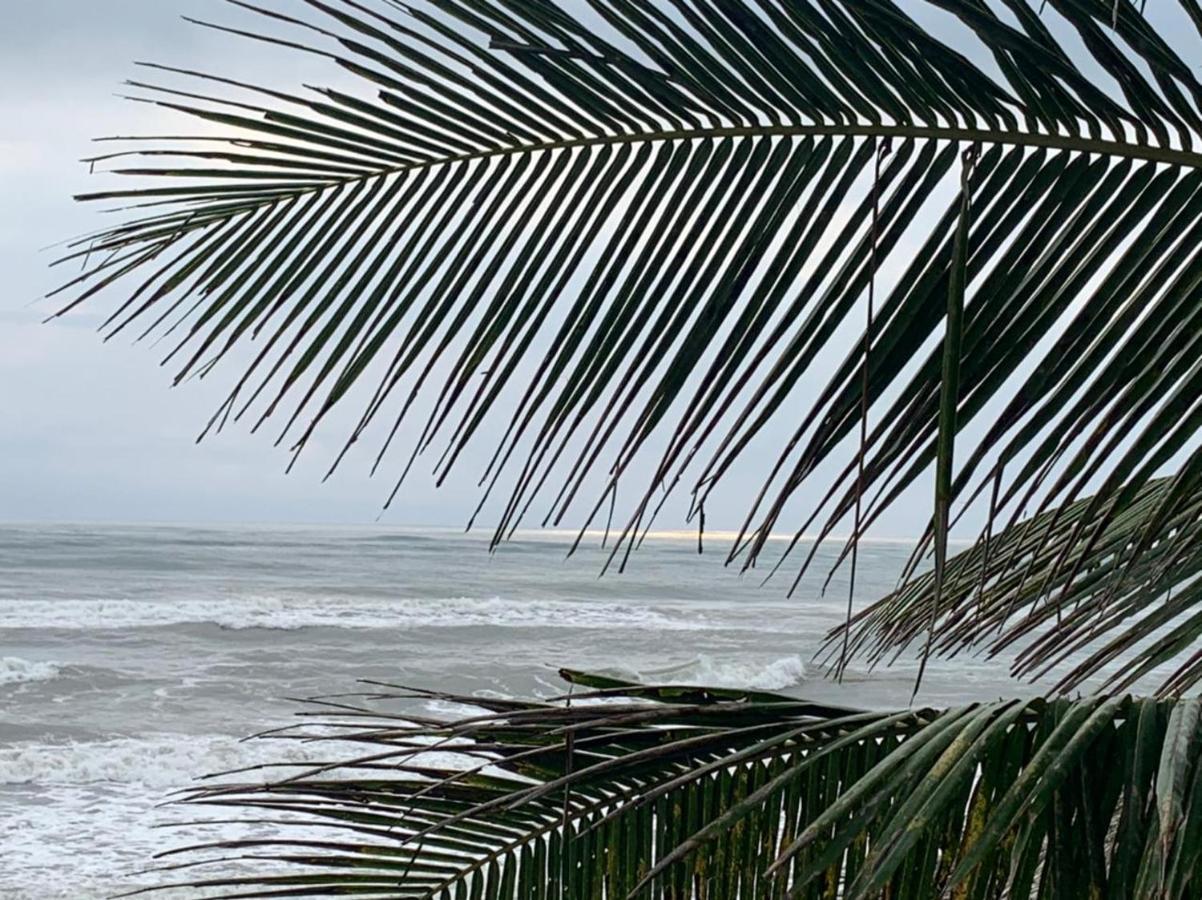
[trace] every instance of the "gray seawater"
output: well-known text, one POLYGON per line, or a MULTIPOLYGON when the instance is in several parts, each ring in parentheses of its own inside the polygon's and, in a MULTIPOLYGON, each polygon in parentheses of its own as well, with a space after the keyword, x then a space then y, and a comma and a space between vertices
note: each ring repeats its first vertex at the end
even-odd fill
MULTIPOLYGON (((606 669, 661 680, 764 688, 863 706, 906 705, 915 666, 870 672, 854 667, 842 685, 830 683, 809 660, 829 628, 844 616, 847 572, 837 573, 824 597, 819 589, 838 548, 820 547, 816 568, 790 600, 784 596, 789 576, 761 588, 759 575, 743 578, 723 566, 720 546, 698 558, 695 539, 652 539, 633 558, 627 572, 598 578, 605 556, 595 542, 568 560, 562 538, 517 539, 491 556, 483 537, 383 529, 0 526, 0 896, 9 900, 104 897, 148 883, 137 874, 157 851, 199 838, 244 834, 229 825, 179 833, 155 827, 180 818, 180 812, 155 806, 197 776, 301 752, 301 748, 238 739, 288 720, 299 707, 286 699, 348 691, 365 678, 471 693, 546 696, 561 693, 556 667, 606 669)), ((1014 693, 1003 666, 965 658, 934 662, 920 700, 937 705, 1014 693)), ((864 601, 892 587, 910 549, 902 544, 870 543, 861 548, 857 592, 864 601)))

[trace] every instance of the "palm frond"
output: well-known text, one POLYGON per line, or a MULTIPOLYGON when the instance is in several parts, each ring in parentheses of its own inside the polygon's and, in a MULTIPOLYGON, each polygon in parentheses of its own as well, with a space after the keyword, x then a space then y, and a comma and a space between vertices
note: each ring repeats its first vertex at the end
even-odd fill
POLYGON ((828 641, 827 655, 859 654, 877 664, 920 641, 930 622, 936 621, 934 652, 950 656, 969 648, 984 648, 993 656, 1020 648, 1012 663, 1015 676, 1037 678, 1061 671, 1057 690, 1073 691, 1101 674, 1108 676, 1097 685, 1104 690, 1126 691, 1142 679, 1154 676, 1162 695, 1179 695, 1198 682, 1202 660, 1194 648, 1202 629, 1198 607, 1202 561, 1193 545, 1199 524, 1201 498, 1183 485, 1187 474, 1147 482, 1124 511, 1113 515, 1090 497, 1026 520, 954 557, 948 564, 942 590, 937 592, 934 573, 922 574, 855 616, 848 627, 839 629, 828 641))
POLYGON ((593 690, 562 702, 498 702, 470 697, 444 698, 481 707, 480 715, 440 725, 409 722, 396 704, 433 695, 384 687, 316 715, 293 736, 361 742, 366 753, 265 784, 229 783, 197 790, 183 802, 287 820, 274 837, 179 851, 190 870, 217 862, 223 873, 176 886, 209 889, 224 897, 343 895, 402 897, 801 897, 805 898, 1070 897, 1185 898, 1202 889, 1202 767, 1199 701, 1134 700, 1129 698, 984 703, 947 711, 855 712, 778 695, 688 687, 639 686, 567 672, 564 677, 593 690), (432 752, 451 750, 465 761, 453 769, 422 763, 432 752))
MULTIPOLYGON (((118 171, 144 181, 87 196, 140 209, 139 217, 75 244, 70 256, 91 261, 71 285, 67 310, 115 284, 137 285, 105 322, 109 337, 132 327, 179 338, 168 356, 180 379, 207 374, 242 342, 258 348, 211 424, 271 422, 297 452, 357 386, 367 399, 346 449, 377 429, 385 451, 403 434, 418 455, 440 445, 434 476, 442 482, 489 418, 505 432, 479 483, 499 498, 498 541, 524 521, 595 520, 622 485, 636 482, 619 546, 628 549, 674 489, 690 483, 696 516, 748 448, 782 423, 788 431, 735 547, 751 566, 797 492, 854 434, 865 398, 874 410, 860 481, 854 464, 835 477, 811 520, 827 536, 870 489, 861 527, 868 527, 938 456, 942 341, 957 224, 957 145, 982 148, 965 190, 974 211, 964 240, 964 301, 955 426, 964 447, 949 496, 964 503, 1004 470, 1000 511, 1067 502, 1104 475, 1098 502, 1117 513, 1196 433, 1197 384, 1200 85, 1191 68, 1130 2, 1052 0, 1042 18, 1025 0, 940 0, 911 7, 941 17, 956 40, 941 39, 890 0, 590 0, 587 19, 547 0, 434 0, 409 6, 377 0, 320 0, 264 5, 232 3, 265 28, 214 26, 315 57, 338 72, 337 87, 258 88, 228 76, 159 66, 133 85, 142 98, 218 131, 199 142, 166 137, 92 160, 143 160, 118 171), (869 357, 850 353, 798 418, 796 401, 871 283, 902 264, 873 321, 869 357), (869 161, 887 143, 893 150, 874 186, 869 161), (1082 74, 1089 67, 1114 84, 1110 90, 1082 74), (991 424, 979 439, 964 435, 982 420, 991 424)), ((1182 26, 1202 23, 1193 0, 1180 2, 1182 26)))

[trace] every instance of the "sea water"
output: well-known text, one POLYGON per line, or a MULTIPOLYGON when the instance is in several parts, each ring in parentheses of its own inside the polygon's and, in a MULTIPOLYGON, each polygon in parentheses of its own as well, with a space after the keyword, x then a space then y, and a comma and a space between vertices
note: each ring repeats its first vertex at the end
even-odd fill
MULTIPOLYGON (((826 544, 790 599, 788 589, 808 545, 765 586, 762 572, 723 566, 727 545, 712 540, 699 558, 696 537, 652 537, 631 557, 625 572, 599 576, 610 553, 591 538, 569 559, 565 536, 525 537, 490 553, 485 537, 403 529, 108 526, 0 526, 0 896, 9 900, 93 900, 155 882, 145 873, 155 853, 186 843, 250 834, 245 825, 160 829, 185 817, 177 807, 159 805, 198 776, 271 761, 304 760, 311 745, 239 739, 289 721, 299 708, 294 699, 356 690, 362 678, 478 695, 554 696, 564 691, 555 671, 562 665, 669 682, 760 688, 857 706, 905 706, 910 700, 914 661, 886 671, 852 666, 842 684, 830 683, 810 659, 847 610, 847 565, 821 590, 840 547, 826 544)), ((946 704, 1031 691, 1008 680, 1004 664, 967 657, 932 662, 920 702, 946 704)), ((858 551, 857 606, 892 589, 911 549, 905 543, 867 542, 858 551)))

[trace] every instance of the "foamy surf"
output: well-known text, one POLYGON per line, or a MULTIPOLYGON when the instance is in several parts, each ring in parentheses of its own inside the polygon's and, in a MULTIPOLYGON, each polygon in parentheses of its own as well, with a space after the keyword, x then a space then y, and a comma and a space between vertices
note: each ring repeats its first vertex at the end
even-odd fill
POLYGON ((0 748, 0 785, 30 785, 53 786, 114 784, 137 785, 162 792, 190 786, 199 776, 269 762, 305 763, 319 757, 313 745, 296 742, 242 742, 231 736, 160 735, 153 737, 127 738, 73 743, 31 744, 0 748))
POLYGON ((228 598, 153 602, 134 600, 15 601, 10 604, 0 629, 113 630, 207 624, 230 630, 262 629, 291 631, 309 628, 393 629, 470 627, 579 629, 584 628, 649 628, 673 631, 709 630, 717 626, 701 615, 615 602, 534 600, 493 597, 402 598, 288 597, 248 595, 228 598))
MULTIPOLYGON (((0 748, 0 795, 17 801, 0 818, 0 843, 7 866, 0 866, 0 896, 7 900, 90 900, 126 892, 171 878, 145 872, 156 854, 171 847, 272 836, 271 825, 229 823, 229 814, 165 803, 180 791, 197 785, 197 777, 208 774, 236 783, 267 782, 302 773, 313 765, 353 759, 364 754, 363 745, 343 742, 307 742, 268 739, 241 741, 232 736, 163 735, 66 744, 47 744, 0 748), (59 847, 87 845, 105 847, 104 854, 79 853, 68 867, 62 865, 59 847), (78 815, 63 817, 63 808, 78 810, 78 815)), ((473 764, 471 758, 440 748, 410 757, 412 764, 435 767, 464 768, 473 764)), ((341 831, 313 829, 314 838, 343 839, 341 831)), ((339 777, 336 768, 327 777, 339 777)))
POLYGON ((0 658, 0 687, 53 680, 58 677, 61 671, 60 666, 54 663, 41 661, 31 661, 14 657, 0 658))
MULTIPOLYGON (((353 759, 364 751, 361 745, 343 742, 258 739, 245 742, 233 736, 202 736, 182 734, 165 734, 153 736, 70 743, 25 744, 0 748, 0 786, 35 785, 42 787, 72 787, 113 785, 136 786, 162 799, 171 791, 195 786, 200 778, 238 771, 233 780, 265 783, 298 773, 313 764, 353 759)), ((456 767, 466 759, 460 753, 433 751, 413 758, 425 765, 456 767)))
POLYGON ((764 690, 779 690, 798 685, 806 681, 808 674, 807 665, 800 655, 787 656, 764 662, 741 659, 724 659, 708 654, 702 654, 684 663, 666 667, 639 670, 621 667, 607 669, 606 673, 636 681, 651 683, 693 684, 702 686, 764 690))

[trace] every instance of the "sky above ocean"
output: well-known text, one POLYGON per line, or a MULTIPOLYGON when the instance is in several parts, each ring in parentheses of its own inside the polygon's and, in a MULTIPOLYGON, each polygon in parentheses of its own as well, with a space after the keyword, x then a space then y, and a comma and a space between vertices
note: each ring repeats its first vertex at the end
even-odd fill
MULTIPOLYGON (((124 80, 147 76, 134 61, 163 61, 291 90, 318 71, 328 84, 331 70, 302 55, 251 44, 181 21, 183 13, 241 26, 253 20, 245 12, 217 0, 105 0, 8 0, 0 52, 0 273, 0 398, 0 521, 373 522, 408 455, 408 447, 374 480, 367 476, 375 449, 350 459, 327 485, 321 481, 359 409, 348 409, 317 436, 290 476, 288 447, 273 447, 274 434, 236 426, 198 446, 194 440, 222 401, 237 370, 237 361, 210 377, 171 389, 173 369, 158 366, 166 350, 122 336, 106 346, 95 333, 112 300, 43 326, 40 321, 56 310, 55 300, 38 299, 76 272, 48 267, 56 251, 42 249, 105 224, 98 206, 73 203, 72 195, 113 183, 78 160, 97 151, 92 138, 117 134, 174 133, 181 123, 172 112, 122 99, 124 80)), ((486 437, 462 461, 458 476, 436 491, 429 466, 419 463, 385 524, 453 526, 465 525, 479 496, 476 481, 494 446, 486 437)), ((735 473, 707 509, 710 529, 738 529, 762 471, 753 466, 735 473)), ((924 484, 907 494, 875 527, 875 537, 917 535, 929 520, 929 488, 924 484)), ((820 499, 828 482, 818 476, 797 496, 798 509, 820 499)), ((666 511, 657 527, 682 528, 683 503, 666 511)), ((927 24, 937 31, 948 24, 934 18, 927 24)), ((832 360, 848 348, 833 347, 832 360)))

